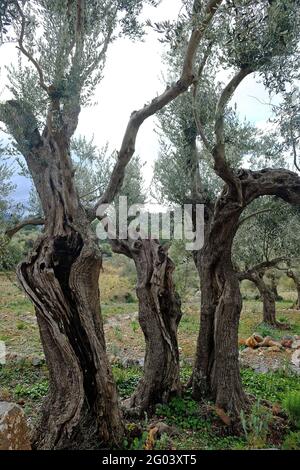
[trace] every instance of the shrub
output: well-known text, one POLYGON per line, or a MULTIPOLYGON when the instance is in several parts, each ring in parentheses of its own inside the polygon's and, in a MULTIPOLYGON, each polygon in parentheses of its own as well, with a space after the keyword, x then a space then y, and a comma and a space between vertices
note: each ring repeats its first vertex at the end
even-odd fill
POLYGON ((282 445, 282 449, 285 450, 300 450, 300 432, 292 432, 286 436, 282 445))
POLYGON ((242 410, 241 415, 241 421, 245 436, 247 440, 249 448, 257 448, 257 449, 265 447, 267 440, 267 436, 272 418, 272 413, 268 409, 261 405, 260 400, 258 400, 253 406, 249 415, 246 415, 242 410))
POLYGON ((296 428, 300 428, 300 392, 298 391, 294 391, 289 393, 288 394, 284 399, 283 401, 283 405, 287 412, 291 421, 298 427, 296 428))

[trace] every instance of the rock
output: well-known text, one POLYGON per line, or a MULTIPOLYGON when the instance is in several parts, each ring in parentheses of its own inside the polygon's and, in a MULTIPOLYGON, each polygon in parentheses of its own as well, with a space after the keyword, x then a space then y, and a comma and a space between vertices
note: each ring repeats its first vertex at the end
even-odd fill
POLYGON ((255 372, 260 373, 265 373, 269 372, 269 367, 265 364, 260 364, 258 365, 254 368, 254 370, 255 372))
POLYGON ((292 364, 296 370, 296 371, 300 373, 300 350, 297 349, 292 355, 291 358, 291 362, 292 364))
POLYGON ((280 346, 276 345, 272 345, 274 346, 270 346, 266 351, 267 352, 280 352, 281 350, 281 344, 280 346))
POLYGON ((281 344, 284 348, 286 348, 290 349, 292 347, 293 339, 282 339, 281 344))
POLYGON ((121 364, 123 368, 138 367, 143 367, 144 365, 144 358, 139 358, 125 357, 121 360, 121 364))
POLYGON ((0 402, 0 450, 31 450, 31 447, 29 437, 29 432, 23 410, 17 404, 5 402, 0 402))
POLYGON ((300 340, 297 340, 293 341, 293 342, 291 346, 292 349, 299 349, 300 347, 300 340))
POLYGON ((263 337, 258 333, 253 333, 253 335, 252 335, 255 340, 259 343, 263 341, 263 337))
POLYGON ((173 427, 172 427, 161 421, 159 421, 150 425, 150 429, 154 429, 153 428, 157 429, 157 433, 161 436, 162 434, 166 434, 170 436, 174 436, 179 434, 177 429, 173 427))
POLYGON ((258 346, 258 342, 256 340, 253 336, 249 336, 251 337, 247 338, 245 342, 246 346, 247 346, 253 349, 257 347, 258 346))
POLYGON ((45 361, 46 360, 42 357, 33 357, 31 360, 32 365, 38 367, 36 366, 41 366, 45 361))

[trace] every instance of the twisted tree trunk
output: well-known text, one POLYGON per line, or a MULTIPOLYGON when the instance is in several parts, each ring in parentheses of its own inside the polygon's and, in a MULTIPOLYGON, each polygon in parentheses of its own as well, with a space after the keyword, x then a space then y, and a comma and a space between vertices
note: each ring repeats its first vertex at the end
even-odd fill
POLYGON ((290 269, 287 272, 287 276, 291 278, 294 281, 297 293, 297 298, 295 303, 293 307, 297 310, 300 310, 300 276, 297 275, 296 272, 290 269))
POLYGON ((274 296, 276 302, 277 301, 281 301, 282 299, 278 292, 278 284, 276 280, 276 277, 274 273, 270 273, 269 278, 270 276, 271 286, 271 290, 274 296))
POLYGON ((171 397, 181 393, 181 389, 179 373, 179 355, 177 337, 177 330, 181 317, 181 301, 175 290, 172 277, 174 266, 166 251, 157 240, 129 240, 111 240, 113 251, 124 254, 134 260, 137 272, 137 285, 136 290, 139 303, 139 322, 144 335, 146 348, 144 370, 144 375, 140 381, 130 401, 130 407, 138 409, 141 414, 145 411, 152 413, 157 403, 166 403, 171 397))
POLYGON ((20 145, 41 200, 45 221, 44 231, 37 241, 28 259, 19 266, 17 272, 21 284, 35 306, 38 324, 50 376, 49 395, 43 405, 41 420, 34 435, 33 446, 40 449, 83 449, 105 447, 119 444, 122 438, 123 430, 116 389, 107 357, 100 310, 98 280, 101 263, 101 255, 85 212, 80 203, 73 181, 74 174, 69 151, 70 136, 76 124, 76 118, 71 129, 59 119, 57 125, 51 120, 54 110, 50 109, 49 122, 41 136, 34 118, 20 103, 10 102, 6 106, 6 113, 18 126, 16 137, 20 139, 20 145))
POLYGON ((218 406, 233 415, 237 415, 246 402, 246 397, 242 388, 239 370, 238 355, 238 328, 242 302, 238 280, 231 261, 231 248, 234 236, 238 225, 238 221, 242 208, 230 200, 226 201, 219 199, 216 206, 214 216, 202 250, 198 253, 197 264, 201 281, 201 309, 200 330, 198 339, 195 363, 192 382, 193 396, 198 400, 206 396, 212 398, 218 406))
POLYGON ((238 419, 241 408, 247 405, 247 399, 242 388, 239 370, 238 355, 238 328, 242 302, 239 285, 238 275, 234 270, 231 259, 232 243, 237 230, 240 216, 243 210, 255 199, 263 195, 275 195, 292 204, 300 204, 300 179, 298 175, 285 169, 266 169, 259 171, 241 170, 234 173, 234 178, 238 180, 235 186, 228 182, 216 203, 213 216, 210 224, 206 228, 204 247, 196 255, 196 262, 201 281, 201 307, 200 330, 198 338, 195 362, 192 379, 193 395, 197 400, 206 395, 213 399, 218 407, 222 408, 232 416, 238 419))
POLYGON ((257 288, 260 294, 261 299, 263 303, 263 322, 273 327, 277 327, 282 325, 276 320, 276 309, 275 296, 271 288, 267 286, 264 280, 264 272, 261 272, 253 270, 249 270, 249 272, 244 273, 240 274, 240 279, 247 279, 253 282, 257 288))

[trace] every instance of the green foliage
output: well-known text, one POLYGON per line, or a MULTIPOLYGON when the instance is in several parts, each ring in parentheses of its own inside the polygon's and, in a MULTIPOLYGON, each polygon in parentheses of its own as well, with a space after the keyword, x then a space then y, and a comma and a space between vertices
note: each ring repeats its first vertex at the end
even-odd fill
POLYGON ((298 376, 293 374, 285 375, 279 371, 275 372, 269 372, 266 374, 255 373, 252 369, 241 369, 241 375, 243 384, 245 387, 246 391, 254 395, 259 399, 263 399, 268 400, 273 403, 281 403, 286 395, 292 390, 300 391, 300 385, 298 376))
POLYGON ((118 365, 113 365, 112 368, 113 373, 118 389, 119 393, 121 397, 126 398, 132 394, 136 387, 140 379, 142 373, 141 369, 135 368, 124 368, 118 365))
POLYGON ((283 401, 283 405, 287 412, 291 421, 293 422, 296 427, 300 429, 300 390, 296 391, 292 391, 288 393, 285 397, 283 401))
POLYGON ((132 321, 130 325, 131 325, 132 330, 134 333, 139 330, 139 324, 138 322, 134 320, 135 321, 132 321))
POLYGON ((39 399, 47 395, 48 389, 48 381, 42 381, 42 382, 34 384, 35 385, 30 386, 19 384, 15 386, 14 392, 17 397, 29 397, 32 399, 39 399))
POLYGON ((272 420, 272 412, 265 407, 261 405, 259 399, 252 407, 251 411, 248 415, 244 413, 244 411, 241 412, 241 421, 242 425, 248 444, 250 448, 261 448, 265 447, 267 439, 267 435, 269 430, 269 426, 272 420))
POLYGON ((164 418, 170 423, 185 429, 199 430, 205 427, 205 422, 200 415, 200 411, 199 404, 195 401, 189 396, 183 397, 185 398, 177 397, 173 398, 167 405, 158 405, 156 409, 156 414, 164 418))
POLYGON ((291 432, 286 436, 282 445, 282 449, 285 450, 300 450, 300 432, 291 432))

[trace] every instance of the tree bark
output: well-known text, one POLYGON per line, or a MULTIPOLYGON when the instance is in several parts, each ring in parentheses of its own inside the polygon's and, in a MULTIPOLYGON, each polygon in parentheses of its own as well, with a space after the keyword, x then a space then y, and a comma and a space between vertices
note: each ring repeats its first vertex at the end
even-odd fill
POLYGON ((232 243, 239 224, 239 218, 245 208, 255 199, 264 195, 275 195, 292 204, 300 204, 300 179, 298 175, 285 169, 266 169, 259 171, 254 171, 241 169, 234 173, 234 177, 238 180, 235 186, 229 184, 225 186, 215 205, 214 212, 210 223, 206 227, 204 246, 195 256, 201 282, 201 307, 200 330, 198 338, 195 362, 192 379, 193 396, 198 400, 207 395, 214 400, 217 406, 223 409, 233 417, 239 418, 240 409, 247 405, 247 399, 242 389, 238 359, 238 327, 242 303, 239 285, 238 275, 234 270, 231 259, 232 243))
POLYGON ((287 272, 288 277, 290 277, 294 281, 297 293, 297 298, 295 303, 293 307, 297 310, 300 310, 300 278, 293 270, 289 269, 287 272))
POLYGON ((181 317, 181 304, 179 296, 175 290, 172 277, 174 266, 166 251, 157 240, 127 240, 110 240, 114 252, 121 253, 133 259, 137 270, 137 285, 136 290, 139 303, 139 322, 144 335, 146 351, 145 353, 144 374, 130 400, 129 406, 138 410, 142 415, 144 411, 152 413, 157 403, 166 403, 171 397, 181 393, 179 370, 179 354, 177 336, 177 330, 181 317))
POLYGON ((276 302, 277 301, 281 301, 282 299, 278 292, 278 285, 276 281, 276 277, 274 273, 270 273, 271 289, 272 292, 274 296, 276 302))
MULTIPOLYGON (((35 244, 33 251, 18 268, 17 273, 21 284, 35 306, 38 324, 50 376, 49 395, 43 405, 41 419, 33 436, 33 447, 40 449, 86 449, 119 445, 123 432, 116 390, 106 352, 103 328, 100 311, 98 280, 101 263, 101 255, 84 210, 80 203, 73 179, 74 175, 69 150, 70 132, 59 116, 51 120, 54 110, 50 109, 48 124, 41 136, 38 130, 34 118, 23 106, 16 102, 9 102, 6 106, 8 115, 19 128, 16 137, 24 156, 41 200, 45 221, 44 231, 35 244)), ((72 120, 72 128, 76 126, 72 120)))
POLYGON ((264 280, 264 272, 259 272, 251 270, 248 274, 248 276, 245 272, 243 279, 247 279, 253 282, 257 288, 260 294, 261 299, 263 303, 263 323, 264 323, 273 327, 277 327, 282 326, 276 319, 276 309, 275 296, 271 288, 267 286, 264 280))
POLYGON ((196 355, 192 381, 193 395, 195 399, 199 400, 204 397, 208 397, 214 400, 216 405, 232 415, 238 415, 241 409, 245 405, 247 400, 242 388, 238 360, 238 328, 242 302, 238 280, 231 261, 231 248, 234 236, 238 225, 238 221, 242 208, 230 200, 226 201, 219 199, 216 205, 214 216, 205 238, 204 248, 198 253, 196 262, 201 282, 201 309, 200 330, 198 339, 196 355))

